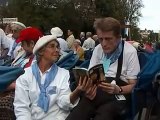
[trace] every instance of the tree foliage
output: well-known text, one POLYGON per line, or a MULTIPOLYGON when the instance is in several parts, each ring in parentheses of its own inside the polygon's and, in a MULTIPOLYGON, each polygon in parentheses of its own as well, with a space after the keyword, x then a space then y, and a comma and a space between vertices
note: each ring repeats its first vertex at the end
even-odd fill
POLYGON ((119 20, 123 23, 126 18, 129 22, 130 20, 131 25, 136 25, 141 15, 140 9, 143 7, 142 0, 0 0, 0 16, 1 18, 6 17, 17 17, 19 21, 23 22, 25 25, 30 26, 38 26, 42 28, 44 28, 45 31, 50 29, 51 27, 58 26, 62 28, 63 30, 72 29, 77 30, 77 32, 82 31, 91 31, 94 20, 98 17, 105 17, 109 16, 114 17, 119 20), (1 1, 3 1, 3 5, 2 3, 1 1))

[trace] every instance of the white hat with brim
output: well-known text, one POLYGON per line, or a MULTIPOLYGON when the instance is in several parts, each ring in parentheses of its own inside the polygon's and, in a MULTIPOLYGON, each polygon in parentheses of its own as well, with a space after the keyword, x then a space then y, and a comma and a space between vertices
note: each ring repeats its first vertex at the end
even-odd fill
POLYGON ((41 37, 36 43, 33 49, 33 54, 36 54, 38 50, 51 41, 53 41, 57 39, 57 37, 53 35, 48 35, 41 37))
POLYGON ((26 27, 23 23, 19 22, 12 22, 12 24, 15 24, 20 26, 24 28, 26 28, 26 27))
POLYGON ((51 34, 57 37, 61 37, 63 35, 63 31, 58 27, 55 27, 50 30, 51 34))

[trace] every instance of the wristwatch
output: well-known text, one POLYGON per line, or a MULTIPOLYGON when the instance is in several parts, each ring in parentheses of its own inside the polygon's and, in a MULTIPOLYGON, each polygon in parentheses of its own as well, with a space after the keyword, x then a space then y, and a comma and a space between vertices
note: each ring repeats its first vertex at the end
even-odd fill
POLYGON ((119 93, 122 93, 123 91, 123 90, 119 85, 120 90, 119 88, 119 93))

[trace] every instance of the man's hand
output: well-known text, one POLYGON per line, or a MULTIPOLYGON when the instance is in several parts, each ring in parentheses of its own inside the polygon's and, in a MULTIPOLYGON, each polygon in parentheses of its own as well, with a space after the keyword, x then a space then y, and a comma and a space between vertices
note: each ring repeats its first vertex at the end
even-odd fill
POLYGON ((104 91, 110 94, 118 94, 120 90, 120 88, 115 84, 113 84, 102 82, 97 86, 99 87, 104 91))

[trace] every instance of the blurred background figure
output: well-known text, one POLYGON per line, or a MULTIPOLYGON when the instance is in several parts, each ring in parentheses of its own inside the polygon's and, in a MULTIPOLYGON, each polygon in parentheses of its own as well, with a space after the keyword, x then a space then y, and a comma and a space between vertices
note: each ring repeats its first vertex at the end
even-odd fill
POLYGON ((160 50, 160 42, 155 42, 152 46, 153 50, 155 51, 160 50))
POLYGON ((149 52, 153 52, 152 43, 150 41, 146 41, 146 43, 144 45, 144 49, 148 51, 149 52))
POLYGON ((82 46, 84 42, 86 38, 85 39, 85 34, 86 33, 82 32, 80 34, 80 39, 82 46))
POLYGON ((5 33, 8 37, 9 34, 9 36, 13 34, 12 33, 11 24, 7 24, 5 28, 5 33))
POLYGON ((12 35, 12 39, 13 39, 11 44, 10 42, 10 48, 9 49, 8 56, 12 57, 11 58, 11 59, 15 59, 18 54, 18 52, 22 51, 21 44, 22 43, 16 43, 16 38, 17 40, 21 31, 22 30, 26 28, 26 27, 23 23, 19 22, 12 22, 11 25, 12 35))
MULTIPOLYGON (((5 31, 4 31, 6 35, 7 39, 7 42, 9 43, 7 43, 9 47, 9 51, 12 46, 14 42, 14 39, 12 37, 13 34, 12 33, 11 24, 6 24, 5 31)), ((6 62, 11 60, 11 56, 8 55, 9 53, 8 51, 7 55, 7 58, 5 62, 6 64, 6 62)))
POLYGON ((77 38, 74 42, 74 46, 73 49, 75 53, 79 56, 79 60, 84 61, 84 51, 82 47, 81 46, 81 41, 78 39, 77 38))
POLYGON ((0 30, 0 64, 1 66, 4 62, 7 56, 8 50, 9 52, 9 47, 7 37, 5 34, 5 33, 1 28, 0 30))
POLYGON ((99 43, 98 36, 97 35, 93 35, 93 37, 92 37, 95 42, 95 48, 99 43))
POLYGON ((74 41, 75 41, 75 38, 73 34, 73 30, 69 29, 67 32, 68 36, 67 40, 66 40, 68 44, 68 48, 71 49, 72 49, 74 41))
POLYGON ((68 46, 67 42, 63 39, 63 32, 59 27, 55 27, 50 30, 51 34, 57 37, 57 41, 59 42, 61 50, 63 51, 67 51, 69 49, 68 46))
POLYGON ((93 49, 94 49, 95 45, 95 42, 92 38, 92 33, 91 32, 87 32, 86 34, 86 38, 87 38, 84 42, 82 47, 84 50, 93 49))

